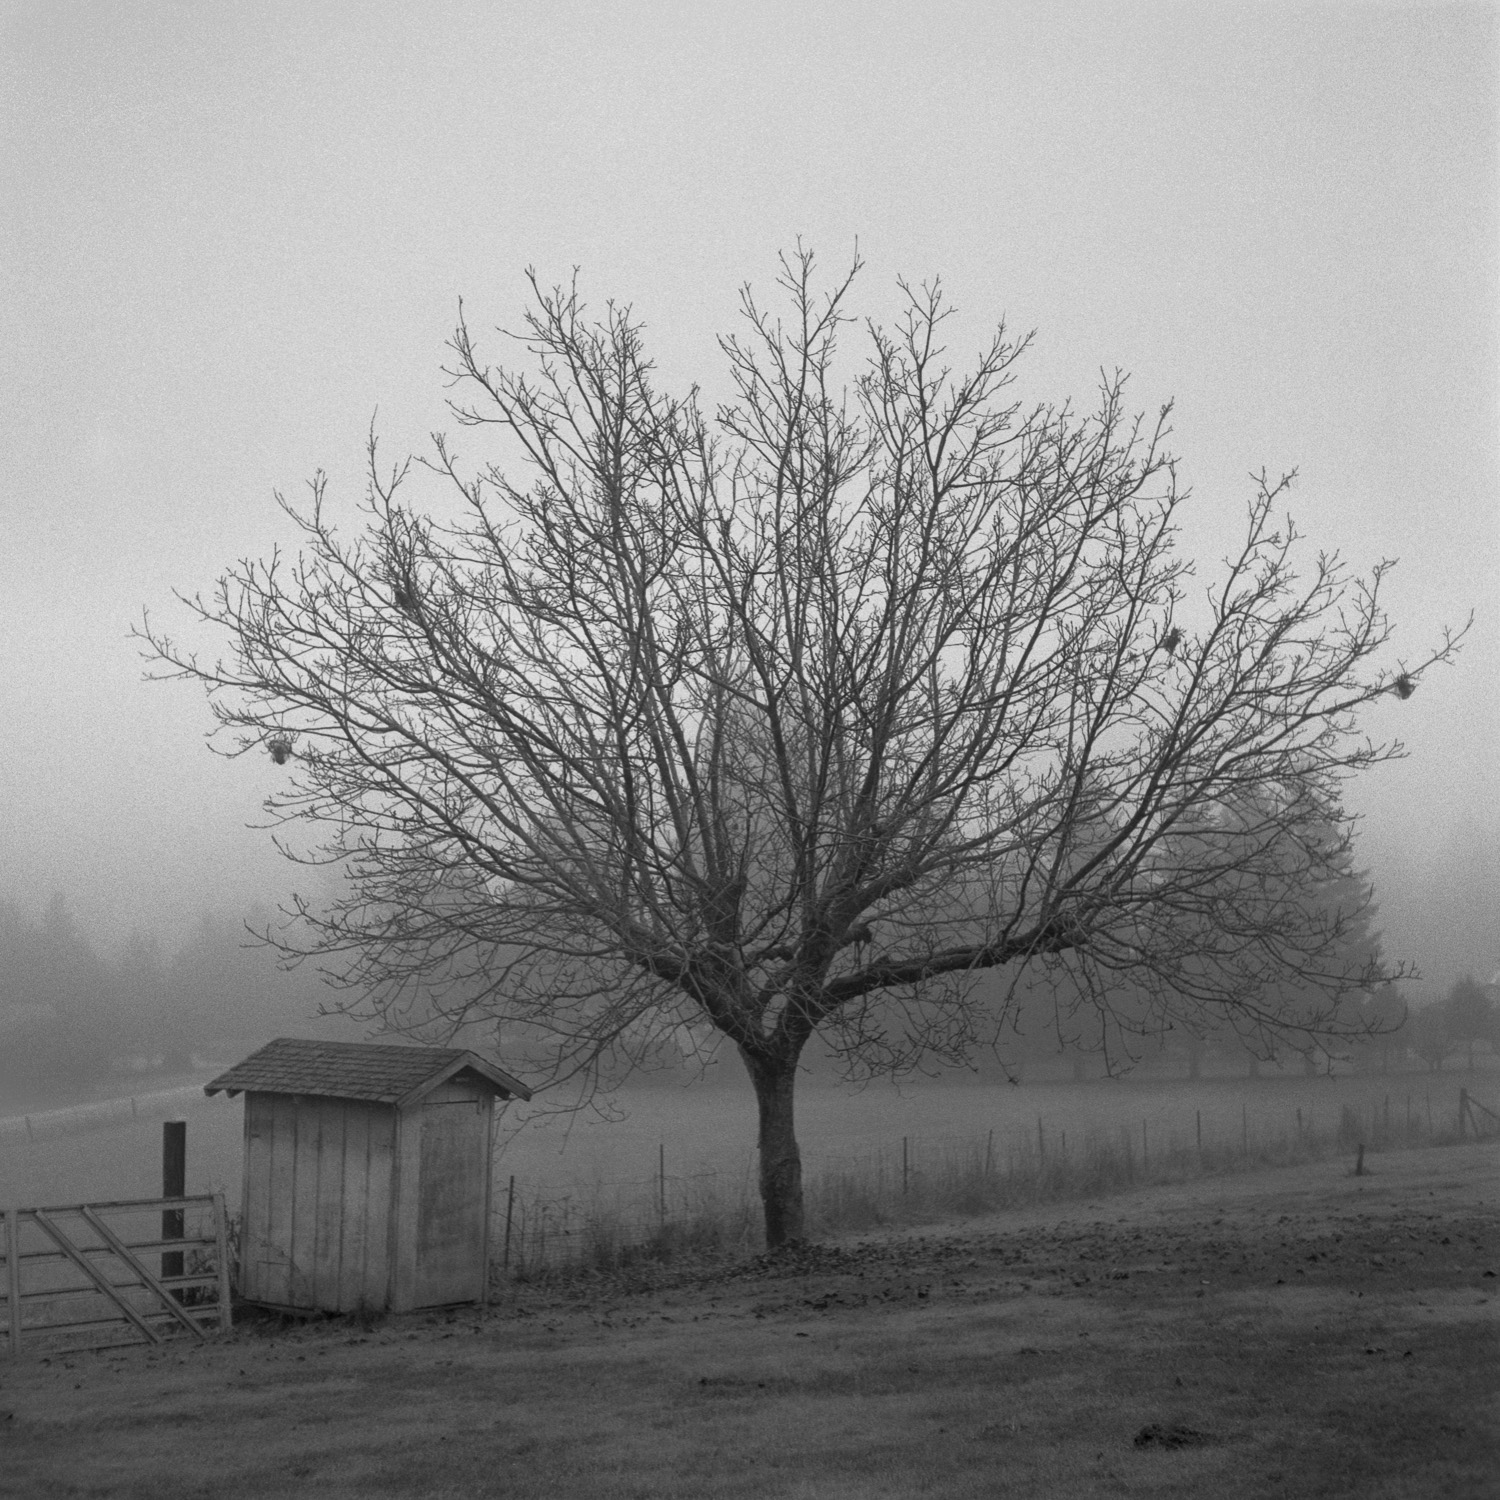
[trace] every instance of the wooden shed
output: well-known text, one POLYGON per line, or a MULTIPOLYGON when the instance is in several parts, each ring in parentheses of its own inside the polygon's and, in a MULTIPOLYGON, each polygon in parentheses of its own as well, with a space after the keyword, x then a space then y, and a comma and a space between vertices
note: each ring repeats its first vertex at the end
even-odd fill
POLYGON ((473 1052, 410 1046, 323 1042, 283 1038, 270 1043, 206 1085, 205 1093, 245 1094, 244 1160, 239 1289, 244 1299, 276 1308, 349 1312, 360 1309, 396 1311, 481 1300, 485 1293, 489 1246, 493 1106, 496 1098, 531 1098, 528 1088, 473 1052))

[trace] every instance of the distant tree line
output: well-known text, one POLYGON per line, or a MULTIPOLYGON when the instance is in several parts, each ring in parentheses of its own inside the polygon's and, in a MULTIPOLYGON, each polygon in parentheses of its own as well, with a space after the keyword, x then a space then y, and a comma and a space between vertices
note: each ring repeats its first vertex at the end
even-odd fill
MULTIPOLYGON (((1125 1046, 1080 1005, 1075 1010, 1076 1025, 1059 1024, 1055 997, 1032 983, 1012 998, 995 1048, 977 1050, 961 1068, 925 1070, 931 1075, 991 1082, 1045 1078, 1093 1079, 1139 1067, 1150 1074, 1188 1079, 1235 1076, 1270 1076, 1293 1069, 1311 1074, 1326 1072, 1400 1073, 1419 1069, 1442 1070, 1457 1063, 1472 1070, 1500 1052, 1500 992, 1467 974, 1439 997, 1413 1001, 1392 985, 1345 1000, 1341 1018, 1366 1033, 1327 1049, 1270 1048, 1224 1024, 1135 1038, 1125 1046)), ((660 1034, 634 1082, 649 1087, 667 1081, 686 1085, 702 1072, 714 1038, 681 1028, 660 1034)), ((847 1075, 839 1056, 811 1047, 801 1059, 804 1074, 832 1082, 847 1075)), ((520 1057, 526 1045, 523 1028, 512 1027, 500 1041, 502 1055, 520 1057)), ((1114 1022, 1128 1024, 1132 1002, 1128 991, 1114 997, 1114 1022)), ((739 1082, 735 1069, 709 1066, 706 1076, 739 1082)), ((994 988, 995 980, 988 975, 976 982, 994 988)))
MULTIPOLYGON (((1129 1050, 1113 1044, 1099 1025, 1081 1024, 1072 1031, 1056 1027, 1051 997, 1023 997, 1013 1013, 1014 1027, 994 1055, 975 1054, 972 1071, 984 1078, 1071 1077, 1082 1080, 1139 1066, 1158 1076, 1165 1074, 1188 1078, 1268 1074, 1293 1068, 1312 1074, 1330 1070, 1393 1073, 1425 1068, 1436 1071, 1458 1064, 1472 1070, 1500 1052, 1500 992, 1466 974, 1439 997, 1414 1001, 1393 985, 1345 1000, 1341 1018, 1367 1031, 1327 1049, 1270 1048, 1224 1024, 1158 1035, 1129 1050)), ((1128 994, 1117 1001, 1119 1011, 1129 1012, 1128 994)))
POLYGON ((119 952, 101 952, 81 929, 60 893, 34 918, 13 902, 0 899, 0 1087, 22 1085, 43 1087, 95 1082, 113 1073, 180 1073, 193 1068, 195 1058, 218 1058, 226 1043, 264 1039, 284 1031, 304 1031, 317 1010, 320 986, 314 974, 283 974, 264 950, 246 946, 247 934, 239 921, 205 915, 176 953, 168 953, 156 937, 136 931, 119 952))
MULTIPOLYGON (((1386 967, 1369 876, 1356 867, 1352 841, 1330 823, 1322 831, 1328 850, 1325 876, 1304 895, 1308 925, 1327 936, 1329 970, 1370 976, 1369 984, 1338 996, 1331 1011, 1328 992, 1312 974, 1301 988, 1284 978, 1270 992, 1225 997, 1222 1006, 1206 1000, 1183 1024, 1162 1028, 1152 998, 1125 976, 1116 978, 1105 995, 1084 993, 1067 973, 1037 968, 976 974, 971 983, 993 1020, 992 1047, 974 1050, 965 1065, 972 1074, 989 1079, 1068 1075, 1080 1080, 1141 1066, 1191 1079, 1298 1067, 1311 1075, 1337 1067, 1390 1073, 1423 1066, 1439 1071, 1457 1055, 1473 1070, 1477 1057, 1500 1052, 1500 987, 1466 974, 1439 997, 1411 1001, 1398 983, 1380 980, 1386 967), (1245 1009, 1273 1010, 1289 1022, 1278 1037, 1242 1023, 1245 1009), (1319 1036, 1313 1022, 1318 1018, 1334 1021, 1337 1038, 1319 1036)), ((658 1038, 651 1065, 688 1073, 698 1067, 708 1036, 682 1030, 658 1038)), ((832 1078, 848 1071, 836 1054, 811 1047, 802 1060, 805 1071, 832 1078)))
MULTIPOLYGON (((1500 1055, 1500 987, 1466 974, 1439 996, 1412 1000, 1396 985, 1381 986, 1344 999, 1340 1016, 1352 1035, 1333 1047, 1267 1047, 1263 1038, 1243 1035, 1230 1023, 1207 1014, 1198 1029, 1149 1034, 1134 1027, 1147 1013, 1147 1002, 1124 987, 1113 996, 1108 1017, 1032 978, 1004 999, 1004 976, 982 976, 975 982, 992 990, 995 1014, 1005 1016, 994 1047, 976 1052, 962 1071, 987 1081, 1069 1076, 1080 1081, 1140 1067, 1154 1074, 1186 1078, 1269 1075, 1292 1068, 1312 1074, 1333 1070, 1391 1074, 1424 1068, 1439 1072, 1456 1060, 1472 1072, 1483 1058, 1500 1055)), ((684 1032, 660 1037, 646 1082, 664 1072, 685 1079, 701 1069, 703 1048, 712 1039, 684 1032)), ((807 1074, 833 1079, 844 1076, 839 1058, 810 1049, 802 1061, 807 1074)))
POLYGON ((1471 1072, 1475 1066, 1476 1047, 1492 1054, 1500 1051, 1500 997, 1494 984, 1481 983, 1471 974, 1465 974, 1440 998, 1411 1008, 1382 1042, 1381 1068, 1388 1071, 1392 1060, 1408 1053, 1434 1070, 1441 1070, 1449 1058, 1460 1054, 1471 1072))

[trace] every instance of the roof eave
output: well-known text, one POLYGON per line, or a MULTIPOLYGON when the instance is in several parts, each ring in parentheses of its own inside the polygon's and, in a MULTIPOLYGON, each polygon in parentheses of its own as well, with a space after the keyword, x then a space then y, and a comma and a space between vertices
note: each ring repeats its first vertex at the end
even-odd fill
POLYGON ((467 1051, 440 1069, 395 1101, 397 1107, 404 1108, 418 1102, 434 1089, 463 1071, 473 1071, 492 1084, 498 1092, 507 1097, 517 1097, 525 1101, 531 1100, 532 1091, 517 1080, 476 1054, 467 1051))

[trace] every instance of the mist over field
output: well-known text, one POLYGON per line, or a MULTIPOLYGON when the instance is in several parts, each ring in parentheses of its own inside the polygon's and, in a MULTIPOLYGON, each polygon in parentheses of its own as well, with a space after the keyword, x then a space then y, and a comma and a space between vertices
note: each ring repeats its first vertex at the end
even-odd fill
MULTIPOLYGON (((796 1115, 809 1180, 847 1173, 891 1192, 898 1212, 903 1159, 912 1178, 965 1157, 1000 1174, 1043 1161, 1078 1161, 1101 1149, 1121 1155, 1143 1182, 1170 1156, 1176 1164, 1166 1177, 1180 1176, 1205 1149, 1220 1166, 1292 1158, 1303 1141, 1354 1149, 1348 1110, 1357 1118, 1360 1141, 1455 1138, 1461 1089, 1500 1110, 1500 1058, 1483 1049, 1472 1072, 1456 1055, 1439 1071, 1402 1057, 1391 1072, 1374 1065, 1312 1077, 1300 1063, 1252 1068, 1248 1054, 1213 1056, 1194 1080, 1180 1054, 1158 1055, 1122 1078, 1102 1077, 1096 1057, 1039 1056, 1010 1084, 990 1069, 850 1087, 825 1073, 803 1080, 796 1115)), ((588 1112, 560 1114, 512 1103, 496 1111, 495 1213, 513 1176, 521 1199, 584 1218, 604 1207, 636 1222, 655 1213, 664 1183, 670 1213, 685 1212, 706 1191, 748 1205, 755 1195, 755 1098, 736 1061, 727 1059, 696 1074, 639 1078, 588 1112)), ((244 1100, 201 1094, 209 1072, 200 1068, 191 1078, 139 1076, 122 1084, 133 1093, 71 1108, 0 1111, 0 1202, 55 1203, 153 1195, 160 1190, 162 1120, 187 1121, 187 1191, 223 1191, 232 1209, 240 1200, 244 1100)))
POLYGON ((1002 316, 1036 334, 1027 394, 1088 402, 1102 368, 1134 371, 1128 399, 1147 413, 1175 396, 1174 443, 1195 496, 1189 551, 1216 561, 1244 510, 1250 472, 1300 470, 1290 507, 1314 545, 1339 550, 1361 572, 1387 556, 1398 651, 1416 656, 1441 624, 1480 615, 1459 662, 1371 726, 1413 752, 1352 790, 1390 953, 1417 964, 1435 990, 1500 963, 1496 747, 1497 395, 1496 24, 1490 7, 870 7, 599 14, 593 5, 524 6, 503 26, 489 8, 458 3, 436 17, 331 2, 291 14, 23 2, 3 7, 0 228, 8 293, 0 309, 7 478, 0 492, 0 633, 9 666, 0 690, 0 890, 34 918, 62 891, 91 940, 113 951, 138 931, 175 952, 207 911, 226 924, 305 885, 252 824, 274 770, 264 756, 222 763, 204 752, 205 705, 189 687, 146 686, 130 631, 146 607, 167 629, 187 628, 171 592, 207 590, 227 564, 292 540, 273 502, 327 468, 342 516, 363 491, 360 461, 374 411, 392 458, 448 425, 440 367, 461 296, 479 328, 515 324, 531 264, 547 282, 579 268, 592 306, 614 297, 642 315, 669 384, 724 383, 714 335, 734 327, 737 287, 771 281, 777 252, 802 236, 834 267, 860 247, 878 307, 895 305, 895 276, 942 276, 962 315, 951 342, 958 359, 1002 316))

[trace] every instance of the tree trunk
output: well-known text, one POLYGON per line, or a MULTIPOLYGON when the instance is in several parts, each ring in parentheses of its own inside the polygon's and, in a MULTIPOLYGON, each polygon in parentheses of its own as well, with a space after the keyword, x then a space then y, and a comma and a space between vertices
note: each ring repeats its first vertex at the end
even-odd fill
POLYGON ((759 1118, 758 1144, 759 1158, 759 1183, 763 1206, 767 1249, 773 1250, 804 1237, 804 1212, 800 1153, 794 1130, 794 1090, 797 1061, 750 1056, 742 1053, 756 1093, 759 1118))

